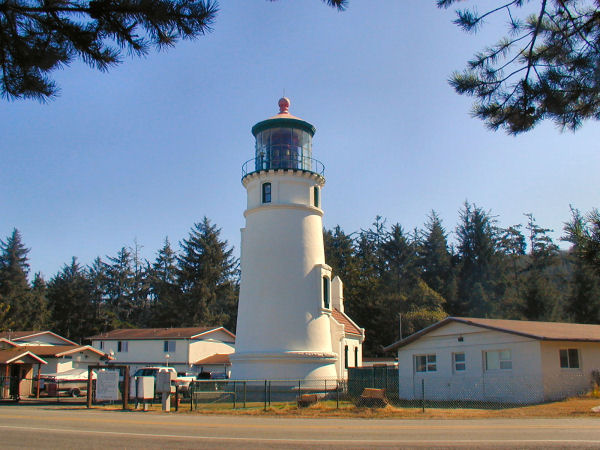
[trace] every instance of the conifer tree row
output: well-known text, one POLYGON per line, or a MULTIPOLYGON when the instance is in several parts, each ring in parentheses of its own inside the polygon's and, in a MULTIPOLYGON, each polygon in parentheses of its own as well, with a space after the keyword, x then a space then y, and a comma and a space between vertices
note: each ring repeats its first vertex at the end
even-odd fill
MULTIPOLYGON (((466 202, 459 212, 457 224, 449 232, 434 210, 429 214, 422 228, 408 231, 398 223, 392 224, 377 216, 371 226, 348 234, 339 226, 324 231, 326 261, 343 281, 346 313, 360 326, 366 329, 365 356, 382 355, 382 348, 449 315, 514 319, 600 323, 600 271, 598 261, 600 236, 596 209, 584 215, 574 209, 571 218, 565 225, 563 240, 573 244, 569 251, 560 250, 551 237, 550 230, 539 225, 532 214, 524 214, 523 223, 501 228, 496 217, 488 210, 466 202)), ((87 267, 74 258, 46 283, 39 273, 30 278, 28 252, 17 229, 0 242, 0 330, 50 329, 77 342, 99 332, 121 327, 171 327, 221 325, 235 332, 239 276, 239 266, 232 247, 220 237, 220 229, 206 218, 193 226, 176 249, 166 237, 152 262, 141 258, 141 246, 136 242, 117 251, 114 256, 98 257, 87 267)))

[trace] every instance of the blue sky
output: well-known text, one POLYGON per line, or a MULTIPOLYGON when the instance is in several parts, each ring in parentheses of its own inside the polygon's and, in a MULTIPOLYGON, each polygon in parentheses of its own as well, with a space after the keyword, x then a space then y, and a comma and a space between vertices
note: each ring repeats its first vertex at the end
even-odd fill
POLYGON ((338 224, 348 233, 369 226, 378 214, 409 229, 422 226, 431 208, 438 212, 450 232, 458 221, 458 212, 466 199, 493 212, 503 227, 526 221, 522 213, 532 212, 541 226, 555 229, 559 237, 571 204, 584 211, 599 206, 600 129, 597 122, 587 122, 577 133, 561 132, 551 123, 540 125, 532 132, 515 137, 487 130, 481 122, 469 117, 471 99, 457 95, 446 82, 453 70, 462 69, 473 53, 500 37, 501 24, 491 24, 476 36, 465 34, 452 24, 453 12, 436 9, 434 0, 368 1, 352 0, 346 12, 339 13, 317 0, 294 1, 224 0, 212 33, 195 41, 179 43, 175 48, 140 59, 127 58, 123 64, 103 74, 77 62, 53 75, 63 91, 57 99, 45 104, 29 101, 0 101, 0 236, 3 240, 16 226, 30 249, 31 270, 50 278, 74 256, 87 265, 97 256, 115 255, 122 246, 143 245, 142 256, 152 260, 167 235, 175 246, 204 215, 222 228, 222 236, 238 250, 246 196, 240 181, 242 163, 253 156, 252 124, 278 113, 277 101, 284 91, 291 100, 290 112, 317 126, 312 155, 325 164, 327 183, 323 191, 324 223, 328 229, 338 224))

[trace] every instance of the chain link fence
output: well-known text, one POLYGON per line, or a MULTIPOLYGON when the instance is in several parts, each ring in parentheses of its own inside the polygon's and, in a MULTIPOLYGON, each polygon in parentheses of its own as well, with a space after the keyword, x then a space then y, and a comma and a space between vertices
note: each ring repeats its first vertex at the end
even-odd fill
MULTIPOLYGON (((261 409, 317 406, 324 409, 353 408, 357 406, 382 406, 389 405, 402 408, 485 409, 500 409, 554 401, 592 392, 600 396, 600 375, 596 379, 581 372, 549 376, 518 376, 506 375, 469 377, 445 376, 423 376, 399 377, 397 369, 389 368, 363 368, 349 369, 349 380, 324 379, 307 381, 303 380, 197 380, 184 387, 178 387, 173 395, 172 408, 177 409, 261 409)), ((86 404, 87 382, 68 381, 7 377, 0 377, 0 401, 33 401, 72 404, 86 404)), ((95 406, 121 402, 124 390, 124 381, 122 376, 119 385, 119 401, 95 401, 95 379, 92 383, 92 402, 95 406)), ((160 393, 148 402, 160 405, 160 393)), ((133 390, 129 399, 130 404, 138 404, 133 390)))

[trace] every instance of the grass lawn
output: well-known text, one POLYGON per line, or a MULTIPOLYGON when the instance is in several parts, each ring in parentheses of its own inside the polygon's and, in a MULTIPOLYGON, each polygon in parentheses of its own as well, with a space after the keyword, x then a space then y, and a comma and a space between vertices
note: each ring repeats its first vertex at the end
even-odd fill
MULTIPOLYGON (((295 402, 288 402, 272 403, 265 412, 263 402, 247 403, 245 408, 241 408, 242 404, 238 404, 238 408, 233 409, 231 403, 213 403, 201 404, 197 410, 190 411, 190 404, 180 404, 178 414, 228 414, 239 415, 297 417, 334 417, 425 419, 423 418, 440 419, 511 418, 528 418, 537 417, 541 418, 590 417, 600 417, 600 413, 596 413, 590 410, 596 406, 600 406, 600 399, 589 396, 571 398, 563 401, 535 405, 495 409, 457 408, 426 408, 424 413, 420 408, 414 407, 408 408, 389 406, 377 409, 365 408, 358 408, 349 402, 340 402, 338 410, 335 401, 323 401, 309 407, 299 408, 295 402)), ((161 406, 156 404, 150 406, 150 412, 161 412, 161 406)), ((117 409, 118 405, 107 407, 94 407, 104 409, 117 409)), ((173 407, 171 413, 176 413, 173 407)))

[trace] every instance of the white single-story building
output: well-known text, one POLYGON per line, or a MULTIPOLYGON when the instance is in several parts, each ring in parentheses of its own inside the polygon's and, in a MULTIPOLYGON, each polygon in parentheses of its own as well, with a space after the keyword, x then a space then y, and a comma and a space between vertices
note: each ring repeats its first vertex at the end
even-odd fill
POLYGON ((398 351, 399 383, 399 399, 457 400, 520 403, 535 403, 561 399, 590 390, 592 383, 592 372, 600 369, 600 325, 594 325, 453 317, 449 317, 389 346, 384 349, 398 351))
POLYGON ((215 354, 229 354, 234 352, 235 340, 235 335, 223 327, 190 327, 187 328, 117 329, 88 338, 94 348, 107 353, 113 358, 111 364, 128 365, 132 374, 139 368, 150 366, 174 366, 178 373, 199 373, 201 368, 194 363, 215 354))

